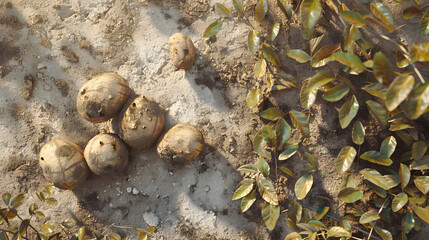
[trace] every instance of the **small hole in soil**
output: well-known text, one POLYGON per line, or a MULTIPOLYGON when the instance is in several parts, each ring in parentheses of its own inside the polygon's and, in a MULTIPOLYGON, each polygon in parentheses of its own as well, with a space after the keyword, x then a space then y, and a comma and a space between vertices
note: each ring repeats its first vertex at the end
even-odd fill
POLYGON ((116 149, 116 146, 117 148, 116 144, 112 144, 113 149, 117 150, 116 149))
POLYGON ((45 158, 41 157, 41 160, 44 161, 44 159, 45 158))
POLYGON ((86 93, 86 89, 82 89, 81 91, 81 95, 85 94, 86 93))
POLYGON ((132 103, 132 107, 136 107, 136 103, 132 103))
POLYGON ((188 55, 189 54, 189 50, 187 49, 184 50, 185 55, 188 55))
POLYGON ((103 145, 104 144, 101 140, 100 143, 100 145, 103 145))

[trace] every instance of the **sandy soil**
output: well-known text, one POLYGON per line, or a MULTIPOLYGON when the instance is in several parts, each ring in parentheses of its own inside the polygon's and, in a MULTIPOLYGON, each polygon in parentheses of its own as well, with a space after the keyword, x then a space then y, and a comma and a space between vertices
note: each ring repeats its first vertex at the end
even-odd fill
MULTIPOLYGON (((252 73, 256 57, 247 52, 247 35, 249 27, 242 22, 226 24, 216 38, 209 40, 201 38, 205 28, 218 17, 212 8, 216 1, 233 8, 229 0, 160 1, 156 0, 87 0, 39 1, 13 0, 0 2, 0 150, 0 189, 13 193, 28 192, 26 202, 37 201, 33 193, 47 184, 37 163, 38 153, 43 144, 54 138, 67 138, 83 147, 96 133, 112 131, 111 122, 92 124, 79 117, 75 107, 77 91, 84 82, 101 72, 116 71, 125 78, 136 93, 147 95, 160 103, 167 112, 166 128, 180 122, 195 124, 205 136, 206 145, 201 156, 190 164, 182 166, 172 165, 158 158, 155 147, 147 150, 130 150, 131 162, 124 173, 106 178, 92 176, 82 187, 72 191, 54 190, 60 205, 45 210, 53 219, 64 220, 66 214, 89 226, 88 230, 101 230, 112 224, 142 227, 157 226, 157 230, 152 236, 157 239, 283 239, 291 230, 287 227, 283 213, 274 232, 267 232, 260 216, 260 201, 245 214, 240 213, 240 201, 230 201, 241 177, 236 168, 255 159, 249 144, 248 134, 254 134, 261 122, 260 118, 247 107, 245 99, 248 90, 265 83, 257 82, 252 73), (197 59, 192 69, 176 71, 169 61, 168 37, 175 32, 183 32, 192 39, 197 49, 197 59)), ((337 113, 338 103, 328 107, 319 97, 312 111, 310 121, 311 137, 304 141, 302 151, 310 151, 317 159, 320 165, 310 197, 302 202, 315 208, 334 204, 319 195, 335 199, 342 180, 333 166, 336 156, 342 147, 351 144, 350 129, 343 130, 339 127, 337 113)), ((274 44, 280 49, 304 47, 297 19, 293 19, 277 39, 287 39, 274 44)), ((266 105, 279 104, 283 110, 298 109, 299 90, 286 90, 273 95, 266 105)), ((292 60, 282 55, 283 69, 301 80, 312 75, 307 65, 294 66, 292 60)), ((284 164, 300 176, 304 173, 304 157, 301 153, 284 164)), ((413 26, 405 26, 398 34, 407 43, 421 42, 418 38, 405 33, 419 30, 413 26)), ((369 129, 369 147, 378 145, 385 136, 379 129, 369 129)), ((340 33, 334 29, 320 28, 317 33, 331 32, 320 45, 337 40, 340 33)), ((295 179, 290 179, 285 186, 283 194, 291 196, 295 179)), ((364 109, 358 117, 364 123, 371 123, 364 109)), ((269 19, 280 17, 280 10, 272 8, 269 19)), ((247 12, 253 11, 253 4, 247 4, 247 12)), ((429 232, 425 224, 421 232, 429 232)), ((108 231, 119 231, 111 226, 108 231)), ((262 28, 269 26, 268 20, 262 28)), ((397 14, 401 8, 394 8, 397 14)))

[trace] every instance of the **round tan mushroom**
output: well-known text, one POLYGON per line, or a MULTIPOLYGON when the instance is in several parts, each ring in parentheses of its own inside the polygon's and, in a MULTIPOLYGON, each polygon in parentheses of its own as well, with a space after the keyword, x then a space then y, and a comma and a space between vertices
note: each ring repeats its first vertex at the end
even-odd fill
POLYGON ((108 176, 122 170, 124 170, 128 163, 128 150, 126 146, 118 136, 114 134, 109 134, 103 133, 97 135, 90 140, 85 148, 84 152, 84 156, 89 167, 92 172, 97 175, 102 176, 108 176))
POLYGON ((59 139, 54 139, 42 147, 39 158, 39 163, 43 171, 45 178, 59 188, 66 189, 73 189, 80 185, 88 178, 90 171, 86 162, 85 161, 82 149, 77 145, 69 140, 59 139))
POLYGON ((201 133, 198 129, 193 126, 189 124, 184 124, 180 123, 182 124, 177 124, 170 128, 161 138, 158 144, 157 149, 158 154, 161 158, 166 160, 170 160, 174 162, 190 162, 198 156, 202 150, 204 143, 203 137, 201 133))
POLYGON ((177 68, 182 69, 188 69, 193 65, 195 58, 196 53, 196 49, 191 39, 186 35, 182 33, 176 33, 171 35, 168 42, 169 46, 170 57, 173 65, 177 68))
POLYGON ((126 144, 134 148, 143 149, 151 147, 157 140, 164 128, 165 119, 164 112, 161 108, 158 103, 151 99, 141 95, 139 95, 130 101, 121 111, 119 123, 119 135, 126 144))
POLYGON ((116 73, 110 72, 108 73, 100 74, 85 83, 78 92, 77 101, 77 109, 80 116, 89 121, 95 123, 103 122, 108 120, 117 114, 125 103, 130 94, 131 90, 126 80, 116 73))

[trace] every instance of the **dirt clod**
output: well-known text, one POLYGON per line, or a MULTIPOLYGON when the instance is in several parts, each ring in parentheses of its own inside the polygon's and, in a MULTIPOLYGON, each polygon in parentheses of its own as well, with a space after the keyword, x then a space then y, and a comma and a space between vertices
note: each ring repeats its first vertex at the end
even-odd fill
POLYGON ((28 100, 32 97, 36 82, 36 79, 30 74, 29 74, 24 77, 24 90, 21 91, 21 97, 26 100, 28 100))

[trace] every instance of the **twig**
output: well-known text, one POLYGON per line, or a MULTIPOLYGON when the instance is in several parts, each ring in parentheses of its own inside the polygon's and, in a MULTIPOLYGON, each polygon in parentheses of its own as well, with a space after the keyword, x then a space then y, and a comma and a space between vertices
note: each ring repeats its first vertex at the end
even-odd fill
MULTIPOLYGON (((352 225, 351 226, 351 227, 365 234, 369 235, 370 233, 360 228, 356 227, 352 225)), ((342 222, 339 219, 333 216, 327 214, 324 216, 326 216, 338 222, 342 222)), ((317 210, 311 207, 307 206, 303 204, 301 204, 302 206, 315 212, 317 212, 317 210)), ((380 240, 382 240, 377 237, 373 236, 372 237, 373 239, 380 240)))

